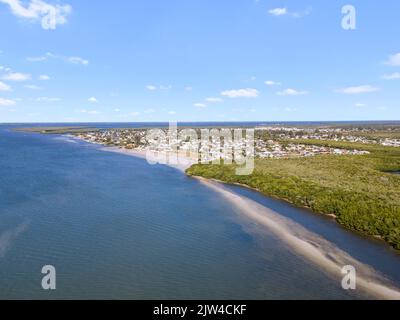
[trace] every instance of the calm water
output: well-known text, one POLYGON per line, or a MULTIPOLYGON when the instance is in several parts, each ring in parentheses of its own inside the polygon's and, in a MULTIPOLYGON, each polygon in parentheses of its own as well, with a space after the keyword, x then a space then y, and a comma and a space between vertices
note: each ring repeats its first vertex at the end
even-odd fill
MULTIPOLYGON (((177 298, 244 299, 314 298, 342 299, 361 298, 357 293, 351 295, 343 290, 338 283, 290 251, 275 237, 267 232, 253 233, 247 225, 238 220, 231 205, 213 191, 176 170, 165 166, 149 166, 145 160, 119 154, 101 151, 96 146, 56 136, 10 132, 11 126, 0 125, 0 298, 73 298, 172 299, 177 298), (57 268, 57 290, 48 293, 41 289, 41 267, 50 264, 57 268)), ((312 231, 320 234, 361 261, 368 263, 400 285, 400 257, 381 243, 369 240, 343 230, 333 222, 304 210, 294 208, 282 202, 266 198, 254 192, 236 187, 228 187, 298 222, 312 231)))

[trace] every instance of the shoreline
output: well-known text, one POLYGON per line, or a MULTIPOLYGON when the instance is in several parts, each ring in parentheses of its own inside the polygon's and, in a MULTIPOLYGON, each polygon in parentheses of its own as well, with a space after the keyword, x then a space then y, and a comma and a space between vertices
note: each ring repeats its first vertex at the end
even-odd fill
POLYGON ((249 198, 237 194, 232 191, 228 190, 220 183, 203 178, 197 177, 200 182, 218 193, 231 203, 244 215, 252 221, 258 223, 267 229, 280 239, 292 252, 318 267, 327 275, 338 281, 343 278, 342 268, 347 265, 351 265, 357 268, 357 286, 366 294, 381 299, 400 300, 400 290, 382 275, 367 264, 362 263, 321 236, 314 233, 297 223, 288 218, 284 217, 273 210, 260 204, 249 198))
MULTIPOLYGON (((359 261, 344 251, 340 249, 333 243, 310 231, 296 222, 283 216, 271 209, 260 204, 249 198, 239 195, 224 187, 225 182, 186 174, 186 171, 195 161, 181 154, 176 157, 179 163, 157 163, 177 169, 182 173, 197 180, 202 184, 219 194, 227 201, 234 205, 236 210, 250 221, 256 222, 279 238, 288 248, 292 252, 320 269, 323 273, 339 282, 343 277, 342 268, 347 265, 351 265, 357 268, 357 284, 360 289, 366 296, 390 300, 400 300, 400 288, 398 288, 389 280, 370 266, 359 261)), ((159 159, 157 156, 153 157, 145 150, 126 149, 121 147, 105 146, 97 143, 102 151, 113 152, 146 160, 151 164, 159 159)), ((233 184, 258 192, 259 191, 246 185, 238 184, 233 184)), ((334 217, 324 214, 328 218, 334 219, 334 217)), ((82 139, 80 139, 86 142, 91 143, 82 139)), ((280 200, 284 199, 275 198, 280 200)))
MULTIPOLYGON (((361 236, 365 237, 371 240, 375 240, 383 243, 387 245, 388 244, 381 236, 377 235, 369 235, 355 230, 349 229, 343 226, 338 220, 338 216, 334 214, 322 212, 315 211, 310 208, 311 207, 295 205, 288 199, 276 196, 271 194, 267 194, 258 189, 245 184, 234 182, 228 182, 221 180, 213 178, 205 178, 211 181, 215 181, 221 184, 225 185, 229 185, 242 187, 256 192, 261 194, 262 196, 267 197, 281 201, 283 201, 297 208, 309 210, 311 213, 316 214, 335 221, 338 225, 343 227, 347 231, 349 231, 361 236)), ((104 151, 111 151, 119 153, 124 154, 135 156, 148 160, 152 161, 156 161, 158 159, 149 159, 146 150, 126 149, 121 147, 113 146, 108 146, 101 144, 97 145, 104 146, 104 151)), ((168 163, 157 163, 159 164, 166 165, 174 168, 184 172, 187 176, 195 178, 204 178, 204 177, 192 175, 187 173, 187 171, 190 167, 198 162, 186 157, 181 154, 177 157, 179 162, 186 164, 182 165, 175 165, 168 163)), ((77 139, 93 144, 97 144, 93 142, 89 142, 85 140, 78 137, 72 136, 77 139)), ((395 171, 390 174, 400 175, 400 171, 395 171)), ((396 253, 400 253, 400 251, 396 249, 389 245, 396 253)))
POLYGON ((193 164, 197 163, 192 158, 186 157, 182 155, 171 155, 170 153, 162 152, 158 152, 156 156, 154 152, 145 150, 127 149, 118 147, 110 146, 106 146, 100 145, 103 146, 101 150, 109 152, 124 154, 130 156, 141 158, 147 161, 151 165, 165 165, 179 170, 185 173, 186 169, 190 168, 193 164), (166 161, 162 161, 163 158, 168 159, 172 158, 173 160, 166 161))
MULTIPOLYGON (((224 187, 225 182, 214 179, 208 179, 201 177, 187 175, 196 179, 201 183, 217 193, 232 204, 239 213, 251 221, 260 224, 265 230, 271 232, 281 240, 288 248, 292 252, 317 267, 328 276, 338 281, 343 277, 341 270, 342 266, 351 265, 357 267, 357 284, 361 291, 367 296, 372 296, 379 299, 400 300, 400 290, 382 275, 378 272, 368 265, 360 262, 321 236, 310 231, 304 227, 288 218, 284 217, 271 209, 260 204, 249 198, 237 194, 232 191, 228 190, 224 187)), ((114 152, 147 160, 150 164, 160 159, 157 157, 150 157, 146 150, 127 149, 113 146, 106 146, 99 144, 101 151, 114 152)), ((177 157, 179 163, 157 163, 177 169, 183 173, 186 174, 185 170, 194 164, 194 160, 179 154, 177 157)), ((255 191, 259 192, 257 189, 240 184, 233 184, 255 191)), ((334 217, 325 214, 323 215, 334 219, 334 217)))

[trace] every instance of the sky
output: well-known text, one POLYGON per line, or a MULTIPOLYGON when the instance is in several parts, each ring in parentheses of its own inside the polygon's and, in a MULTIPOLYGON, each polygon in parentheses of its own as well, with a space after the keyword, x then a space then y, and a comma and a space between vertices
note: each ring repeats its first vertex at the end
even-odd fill
POLYGON ((327 121, 350 120, 400 120, 400 0, 329 0, 112 0, 85 1, 76 0, 0 0, 0 122, 105 122, 182 121, 327 121))

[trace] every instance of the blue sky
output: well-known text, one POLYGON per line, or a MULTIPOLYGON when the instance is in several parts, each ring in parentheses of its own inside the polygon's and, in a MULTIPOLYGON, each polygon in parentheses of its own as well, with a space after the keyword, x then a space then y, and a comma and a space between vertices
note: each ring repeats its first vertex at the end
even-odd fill
POLYGON ((400 120, 399 88, 400 84, 400 0, 354 0, 341 1, 299 0, 116 0, 112 1, 52 0, 0 0, 0 122, 149 121, 284 121, 321 120, 400 120), (356 10, 356 30, 342 29, 342 6, 352 4, 356 10))

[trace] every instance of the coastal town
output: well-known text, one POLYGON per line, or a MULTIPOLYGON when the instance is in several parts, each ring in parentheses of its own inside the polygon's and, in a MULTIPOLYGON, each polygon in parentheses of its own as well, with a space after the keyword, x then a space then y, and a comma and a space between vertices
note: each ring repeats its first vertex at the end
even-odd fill
POLYGON ((269 127, 261 127, 257 128, 258 131, 265 132, 274 137, 280 139, 292 139, 321 140, 338 141, 367 144, 376 144, 384 146, 400 147, 400 134, 398 127, 395 129, 389 128, 384 131, 387 133, 391 133, 399 138, 381 137, 379 135, 380 131, 372 128, 345 128, 327 127, 307 128, 287 127, 271 126, 269 127))
MULTIPOLYGON (((255 139, 250 141, 248 137, 244 137, 240 139, 206 139, 190 139, 186 136, 178 135, 173 139, 166 139, 165 135, 161 140, 149 141, 148 136, 148 129, 111 129, 76 133, 74 137, 93 143, 109 146, 138 151, 170 152, 176 150, 181 152, 192 153, 207 154, 206 160, 212 161, 218 158, 227 159, 231 159, 232 152, 226 152, 226 150, 241 150, 245 151, 254 150, 254 154, 256 158, 280 158, 303 157, 310 157, 318 155, 360 155, 369 154, 368 151, 354 149, 354 150, 335 148, 324 146, 300 143, 296 142, 296 139, 316 139, 314 133, 308 132, 307 136, 298 134, 305 131, 295 128, 279 128, 279 134, 272 140, 256 134, 255 139)), ((257 128, 256 133, 263 132, 267 129, 269 133, 278 132, 277 128, 257 128)), ((197 136, 201 136, 200 129, 196 129, 197 136)), ((317 136, 322 140, 324 136, 317 136)))

